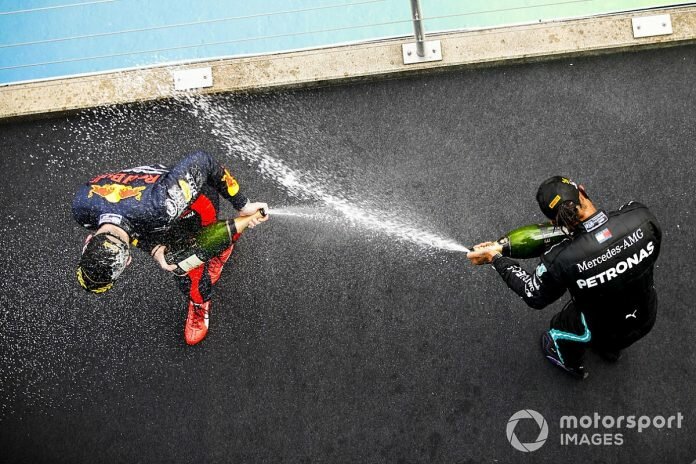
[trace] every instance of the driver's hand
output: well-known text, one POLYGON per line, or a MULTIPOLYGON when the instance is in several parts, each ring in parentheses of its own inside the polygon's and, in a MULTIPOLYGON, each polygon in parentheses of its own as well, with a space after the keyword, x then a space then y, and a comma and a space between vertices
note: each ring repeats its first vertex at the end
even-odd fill
POLYGON ((502 246, 495 242, 483 242, 474 246, 472 251, 466 254, 472 264, 477 265, 490 264, 496 255, 502 252, 502 246))
POLYGON ((487 242, 483 242, 473 246, 472 251, 479 251, 483 249, 492 247, 498 244, 495 242, 489 241, 487 242))
MULTIPOLYGON (((261 202, 248 202, 239 212, 240 216, 249 216, 255 214, 259 209, 263 208, 268 211, 268 207, 267 203, 261 202)), ((248 225, 249 229, 255 227, 256 225, 269 219, 268 213, 265 217, 255 218, 250 221, 248 225)))
POLYGON ((151 255, 160 266, 163 269, 170 272, 175 270, 178 267, 174 264, 168 264, 164 257, 166 250, 166 245, 156 245, 151 252, 151 255))

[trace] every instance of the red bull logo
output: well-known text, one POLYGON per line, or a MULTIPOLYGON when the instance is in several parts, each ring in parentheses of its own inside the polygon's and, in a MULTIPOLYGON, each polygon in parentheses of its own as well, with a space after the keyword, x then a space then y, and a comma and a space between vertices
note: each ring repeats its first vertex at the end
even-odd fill
POLYGON ((236 195, 239 190, 239 185, 234 177, 225 168, 222 179, 226 184, 229 195, 232 196, 236 195))
POLYGON ((103 198, 112 203, 117 203, 123 200, 130 198, 140 201, 142 197, 142 192, 147 188, 146 186, 134 187, 118 184, 107 184, 103 185, 93 184, 87 198, 91 198, 95 194, 103 198))
POLYGON ((134 174, 123 172, 115 173, 102 174, 93 178, 89 183, 95 183, 105 179, 122 184, 128 184, 134 181, 141 180, 148 184, 152 184, 157 182, 161 176, 158 174, 134 174))

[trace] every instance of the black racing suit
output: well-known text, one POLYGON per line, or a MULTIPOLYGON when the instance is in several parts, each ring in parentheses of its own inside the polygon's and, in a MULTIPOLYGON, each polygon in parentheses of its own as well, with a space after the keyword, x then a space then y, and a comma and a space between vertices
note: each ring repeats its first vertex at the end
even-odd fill
MULTIPOLYGON (((73 200, 73 214, 77 222, 88 229, 95 230, 105 223, 115 224, 127 232, 131 240, 131 245, 140 248, 149 253, 158 244, 166 245, 193 237, 201 228, 216 221, 219 209, 219 194, 227 199, 235 209, 241 210, 249 200, 239 191, 239 185, 232 175, 210 155, 204 152, 197 152, 187 156, 178 164, 170 169, 162 165, 138 167, 96 176, 80 187, 73 200)), ((232 252, 232 246, 203 265, 191 271, 185 276, 176 278, 180 288, 194 303, 203 303, 211 298, 213 284, 219 279, 222 268, 232 252)))
POLYGON ((540 263, 533 274, 527 273, 515 260, 505 257, 497 257, 492 264, 511 289, 517 293, 531 308, 540 309, 557 300, 568 290, 572 300, 551 321, 549 334, 555 343, 562 362, 571 368, 580 365, 586 348, 590 343, 600 351, 618 351, 632 344, 650 331, 656 319, 657 298, 653 283, 653 268, 660 251, 661 229, 654 215, 642 203, 630 202, 614 212, 606 213, 600 210, 583 222, 573 236, 553 246, 542 255, 540 263))

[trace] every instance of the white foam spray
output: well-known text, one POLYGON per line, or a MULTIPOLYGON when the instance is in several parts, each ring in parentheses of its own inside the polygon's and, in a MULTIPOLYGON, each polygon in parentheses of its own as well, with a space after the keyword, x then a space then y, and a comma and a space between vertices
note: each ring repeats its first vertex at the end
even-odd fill
POLYGON ((424 247, 456 252, 469 252, 467 248, 452 240, 443 237, 423 227, 413 227, 411 213, 408 224, 402 217, 406 216, 393 207, 386 211, 364 202, 357 202, 343 197, 340 193, 332 191, 330 183, 325 181, 319 173, 300 172, 290 167, 282 161, 270 155, 263 145, 242 128, 242 124, 233 111, 208 97, 201 96, 186 95, 180 98, 193 107, 196 114, 211 126, 211 132, 229 149, 229 153, 240 158, 244 161, 255 165, 260 173, 285 188, 290 195, 298 198, 315 200, 341 213, 351 224, 365 227, 373 231, 378 231, 404 241, 424 247))

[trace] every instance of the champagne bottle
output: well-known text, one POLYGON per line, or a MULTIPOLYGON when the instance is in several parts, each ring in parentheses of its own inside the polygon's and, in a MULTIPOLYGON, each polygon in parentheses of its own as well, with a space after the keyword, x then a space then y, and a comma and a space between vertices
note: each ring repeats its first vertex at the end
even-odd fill
POLYGON ((172 272, 181 276, 200 266, 230 246, 235 241, 235 235, 240 234, 247 228, 252 219, 265 217, 268 213, 262 208, 252 215, 248 216, 240 216, 234 219, 222 220, 203 228, 191 242, 169 246, 165 255, 165 261, 169 264, 176 264, 177 268, 172 272))
MULTIPOLYGON (((497 240, 492 247, 497 249, 502 255, 517 259, 526 259, 540 256, 551 246, 563 240, 567 236, 563 228, 553 226, 550 222, 542 224, 531 224, 520 227, 509 232, 497 240)), ((475 249, 476 252, 481 249, 475 249)))

